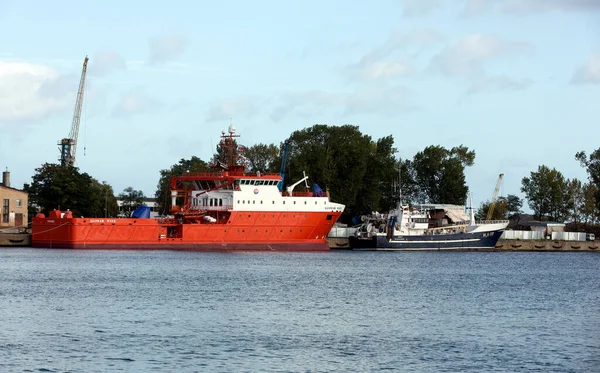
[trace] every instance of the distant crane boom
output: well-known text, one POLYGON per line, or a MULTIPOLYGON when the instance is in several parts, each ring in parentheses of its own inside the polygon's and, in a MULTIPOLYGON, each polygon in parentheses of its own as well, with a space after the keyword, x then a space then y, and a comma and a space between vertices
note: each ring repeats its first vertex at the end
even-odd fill
POLYGON ((70 133, 68 138, 63 138, 59 143, 61 151, 61 156, 60 160, 62 166, 74 166, 76 153, 80 122, 85 88, 85 81, 87 69, 87 64, 89 59, 87 55, 84 60, 76 102, 70 133))
POLYGON ((504 174, 501 173, 498 178, 497 183, 492 196, 492 199, 489 206, 486 218, 486 220, 491 220, 494 211, 498 196, 504 174))

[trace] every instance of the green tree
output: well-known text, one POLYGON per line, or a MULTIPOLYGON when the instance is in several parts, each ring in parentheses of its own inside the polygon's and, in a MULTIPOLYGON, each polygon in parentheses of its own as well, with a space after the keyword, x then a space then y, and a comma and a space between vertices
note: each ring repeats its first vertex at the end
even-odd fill
POLYGON ((521 190, 526 196, 530 208, 534 211, 534 215, 539 219, 546 218, 556 221, 563 221, 569 216, 569 212, 572 208, 570 193, 568 186, 568 182, 560 172, 555 169, 550 169, 544 165, 540 165, 537 172, 531 172, 529 177, 523 178, 521 190))
POLYGON ((583 215, 584 193, 582 182, 577 179, 573 179, 569 181, 567 186, 571 200, 572 211, 570 212, 569 217, 572 221, 576 223, 581 222, 583 215))
POLYGON ((589 182, 583 185, 583 202, 581 208, 582 220, 586 223, 597 224, 600 220, 600 213, 598 212, 597 203, 598 189, 593 183, 589 182))
POLYGON ((396 194, 401 196, 403 205, 405 203, 412 204, 420 202, 425 202, 420 199, 421 194, 416 182, 415 170, 411 160, 407 159, 406 160, 398 159, 396 169, 400 169, 400 177, 399 184, 395 186, 394 190, 396 194))
POLYGON ((157 190, 155 194, 159 214, 166 215, 170 213, 171 203, 171 177, 183 175, 186 173, 205 172, 211 171, 208 164, 196 156, 192 156, 190 159, 181 159, 178 163, 173 165, 168 169, 164 169, 160 171, 160 177, 157 186, 157 190))
POLYGON ((586 170, 588 174, 589 181, 596 188, 595 201, 596 210, 595 214, 600 215, 600 147, 593 152, 589 156, 583 151, 576 153, 575 157, 586 170))
MULTIPOLYGON (((86 173, 80 173, 78 167, 62 167, 58 164, 47 163, 36 169, 36 173, 32 177, 32 184, 24 184, 24 190, 29 193, 29 203, 31 208, 39 209, 46 214, 55 209, 71 210, 74 216, 99 217, 104 216, 105 196, 105 187, 112 189, 109 185, 104 186, 86 173)), ((117 208, 111 203, 111 208, 117 208)))
POLYGON ((136 190, 130 186, 123 190, 123 192, 119 194, 119 198, 122 202, 122 211, 128 218, 131 214, 135 209, 144 204, 144 200, 145 196, 141 190, 136 190))
POLYGON ((464 173, 465 167, 474 165, 475 153, 462 145, 449 150, 441 146, 429 146, 414 156, 412 163, 416 186, 419 194, 416 198, 421 202, 455 204, 461 205, 465 204, 467 198, 468 190, 464 173))
POLYGON ((328 190, 332 200, 346 205, 344 220, 363 212, 369 202, 373 201, 373 196, 369 194, 366 198, 364 194, 370 183, 366 178, 369 158, 373 153, 374 148, 370 137, 361 133, 357 126, 346 125, 340 126, 315 125, 312 127, 293 132, 290 137, 289 171, 286 175, 285 185, 292 184, 303 177, 303 171, 307 172, 311 182, 319 184, 324 190, 328 190))
POLYGON ((247 168, 249 172, 255 172, 259 171, 264 173, 267 172, 278 172, 279 170, 281 160, 279 156, 280 150, 275 144, 264 144, 261 143, 242 149, 241 153, 247 161, 248 166, 247 168))
POLYGON ((369 213, 374 210, 377 211, 387 211, 394 206, 399 194, 397 188, 398 176, 398 162, 393 155, 396 153, 393 136, 390 135, 379 139, 375 142, 371 141, 366 161, 367 167, 363 178, 361 190, 359 192, 359 199, 356 205, 357 209, 369 213))
POLYGON ((96 186, 100 192, 98 196, 99 197, 96 201, 100 206, 95 208, 100 212, 98 216, 111 217, 117 217, 119 213, 119 209, 116 196, 115 195, 112 186, 103 181, 101 184, 95 180, 93 182, 98 184, 96 186))
MULTIPOLYGON (((497 199, 491 219, 492 220, 501 220, 508 219, 518 214, 522 214, 522 201, 519 197, 515 195, 510 194, 506 196, 507 197, 502 196, 497 199)), ((487 219, 487 215, 492 201, 488 201, 481 203, 479 209, 477 209, 476 218, 478 220, 483 220, 487 219)))

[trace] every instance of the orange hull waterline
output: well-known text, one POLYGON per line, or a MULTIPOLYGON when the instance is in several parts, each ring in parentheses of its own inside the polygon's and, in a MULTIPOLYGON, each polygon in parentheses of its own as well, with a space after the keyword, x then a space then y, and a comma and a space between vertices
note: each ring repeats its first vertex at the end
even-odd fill
POLYGON ((188 173, 171 179, 172 215, 166 218, 73 218, 71 212, 51 211, 49 217, 35 217, 32 222, 32 246, 40 248, 174 250, 211 251, 244 250, 279 251, 328 251, 326 237, 344 209, 344 205, 329 201, 328 194, 319 191, 293 192, 294 187, 302 182, 306 183, 304 179, 281 192, 277 186, 282 180, 281 174, 246 174, 243 167, 234 162, 233 139, 235 130, 230 127, 229 134, 223 135, 222 145, 229 150, 232 160, 227 168, 215 173, 188 173), (184 200, 180 206, 175 203, 184 200))

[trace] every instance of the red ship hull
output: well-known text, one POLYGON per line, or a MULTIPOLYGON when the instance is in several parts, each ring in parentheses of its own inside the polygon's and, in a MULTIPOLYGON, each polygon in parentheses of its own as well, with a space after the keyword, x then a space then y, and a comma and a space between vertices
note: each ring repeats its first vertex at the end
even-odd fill
POLYGON ((32 246, 38 248, 92 249, 106 250, 112 249, 127 250, 176 250, 199 251, 325 251, 329 250, 326 239, 327 235, 342 212, 276 212, 236 211, 230 215, 226 221, 216 223, 182 224, 175 219, 97 218, 34 218, 32 226, 32 246))

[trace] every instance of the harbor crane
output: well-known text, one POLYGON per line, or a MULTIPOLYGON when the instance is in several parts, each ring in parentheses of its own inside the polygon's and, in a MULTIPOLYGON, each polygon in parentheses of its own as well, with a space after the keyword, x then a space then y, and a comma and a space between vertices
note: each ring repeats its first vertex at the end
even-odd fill
POLYGON ((494 190, 490 204, 488 210, 486 218, 486 220, 491 220, 497 200, 502 180, 504 175, 505 174, 501 173, 498 178, 496 186, 494 190))
POLYGON ((88 59, 87 55, 84 60, 76 102, 72 123, 71 129, 68 137, 61 139, 59 143, 61 155, 60 160, 62 166, 74 166, 75 161, 81 114, 82 109, 86 75, 88 59))

